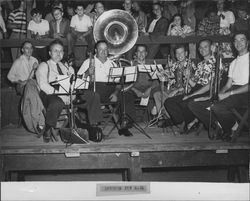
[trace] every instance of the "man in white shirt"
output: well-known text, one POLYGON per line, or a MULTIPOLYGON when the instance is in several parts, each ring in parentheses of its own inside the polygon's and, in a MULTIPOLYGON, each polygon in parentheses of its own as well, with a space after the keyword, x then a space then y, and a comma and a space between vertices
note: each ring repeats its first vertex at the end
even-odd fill
POLYGON ((23 93, 24 86, 26 85, 27 80, 34 77, 34 72, 38 66, 38 60, 32 56, 33 50, 32 42, 26 41, 22 44, 21 49, 22 55, 14 61, 9 72, 8 73, 7 77, 12 83, 16 84, 16 89, 18 94, 22 95, 23 93))
POLYGON ((38 85, 40 89, 40 96, 46 110, 45 125, 45 130, 43 136, 44 142, 48 143, 51 140, 53 140, 52 137, 57 138, 52 134, 54 134, 53 130, 56 126, 57 120, 65 104, 69 104, 69 96, 65 95, 66 96, 60 96, 56 95, 59 91, 58 87, 53 87, 51 83, 56 81, 59 75, 66 75, 70 76, 74 73, 74 69, 72 67, 64 65, 61 61, 63 58, 64 52, 63 48, 63 44, 60 40, 56 39, 50 44, 49 49, 49 54, 51 58, 46 62, 42 62, 39 66, 36 72, 36 77, 38 85))
POLYGON ((88 115, 88 118, 91 124, 98 123, 102 121, 102 111, 99 109, 102 107, 92 107, 93 103, 90 99, 89 93, 92 92, 93 94, 94 83, 97 94, 99 94, 102 103, 105 102, 116 102, 117 100, 117 96, 119 92, 120 88, 115 85, 116 84, 109 83, 109 76, 110 68, 118 66, 115 63, 108 58, 108 49, 107 45, 105 41, 99 41, 96 45, 95 52, 96 50, 96 55, 91 59, 89 59, 85 60, 83 64, 81 66, 77 74, 80 75, 84 75, 84 77, 90 76, 91 78, 91 83, 89 88, 81 98, 82 100, 86 101, 87 107, 89 107, 93 108, 91 114, 88 115))
MULTIPOLYGON (((230 140, 232 132, 232 128, 236 122, 235 117, 232 112, 232 108, 236 108, 243 107, 248 105, 248 100, 249 66, 249 53, 248 48, 249 42, 248 33, 240 32, 235 34, 233 42, 238 54, 237 58, 230 64, 227 83, 223 86, 218 95, 219 101, 214 103, 211 107, 213 120, 212 121, 213 123, 217 120, 223 131, 222 135, 217 136, 218 139, 226 140, 230 140)), ((209 111, 206 109, 211 105, 211 101, 198 102, 198 100, 194 100, 194 102, 190 102, 189 105, 190 110, 202 121, 207 129, 209 124, 209 111)))

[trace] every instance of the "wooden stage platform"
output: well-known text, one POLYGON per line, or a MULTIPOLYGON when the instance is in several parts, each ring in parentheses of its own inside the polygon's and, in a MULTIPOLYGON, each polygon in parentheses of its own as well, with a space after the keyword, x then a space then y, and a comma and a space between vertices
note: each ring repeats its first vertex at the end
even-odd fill
MULTIPOLYGON (((132 130, 133 136, 131 137, 119 136, 115 129, 108 139, 99 143, 90 142, 89 144, 73 145, 67 147, 61 141, 45 144, 41 138, 37 138, 34 134, 29 133, 22 128, 11 127, 0 130, 1 142, 1 154, 2 168, 1 173, 2 181, 18 180, 17 173, 21 173, 26 171, 48 171, 91 170, 122 170, 124 174, 123 180, 128 181, 142 181, 143 170, 148 169, 175 168, 186 168, 193 167, 197 168, 212 167, 225 167, 231 170, 235 170, 227 180, 232 182, 236 172, 239 175, 241 167, 247 168, 249 165, 249 139, 247 135, 242 136, 238 138, 237 142, 233 143, 224 142, 216 140, 209 140, 206 131, 197 136, 192 133, 188 135, 173 134, 169 128, 166 133, 158 128, 148 128, 144 130, 153 138, 151 140, 133 128, 132 130)), ((237 182, 245 181, 249 181, 249 176, 247 172, 246 174, 240 175, 241 180, 237 182)), ((109 126, 106 131, 110 130, 109 126)))

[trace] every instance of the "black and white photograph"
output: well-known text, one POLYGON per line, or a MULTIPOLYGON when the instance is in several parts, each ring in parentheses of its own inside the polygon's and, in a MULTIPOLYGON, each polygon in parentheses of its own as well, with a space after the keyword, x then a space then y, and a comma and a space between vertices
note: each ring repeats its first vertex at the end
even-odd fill
POLYGON ((250 164, 249 114, 250 96, 249 90, 250 60, 249 48, 250 26, 250 0, 75 0, 0 0, 0 130, 0 162, 1 200, 173 200, 249 200, 250 164))

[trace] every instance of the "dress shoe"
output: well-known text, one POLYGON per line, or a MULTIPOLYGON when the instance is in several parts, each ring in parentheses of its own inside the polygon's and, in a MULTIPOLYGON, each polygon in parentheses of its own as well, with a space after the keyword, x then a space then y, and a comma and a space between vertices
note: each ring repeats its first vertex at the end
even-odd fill
POLYGON ((163 128, 170 127, 168 126, 173 126, 173 121, 172 123, 171 119, 163 119, 158 122, 158 127, 163 128))
MULTIPOLYGON (((200 122, 195 122, 191 127, 187 129, 187 133, 193 132, 197 131, 200 125, 200 122)), ((187 125, 187 127, 188 127, 188 126, 187 125)))
POLYGON ((123 128, 118 130, 119 135, 123 135, 127 137, 133 136, 133 135, 127 128, 123 128))
POLYGON ((43 140, 46 144, 47 143, 51 140, 51 128, 48 129, 47 128, 43 134, 43 140))

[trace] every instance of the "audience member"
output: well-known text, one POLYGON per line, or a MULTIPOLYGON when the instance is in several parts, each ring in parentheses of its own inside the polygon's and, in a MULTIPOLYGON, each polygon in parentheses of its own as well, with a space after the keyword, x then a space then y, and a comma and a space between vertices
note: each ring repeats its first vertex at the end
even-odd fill
POLYGON ((138 26, 139 35, 141 35, 145 33, 146 31, 147 22, 147 18, 146 14, 142 11, 141 7, 141 3, 137 1, 134 1, 132 4, 132 14, 136 21, 138 26))
POLYGON ((206 16, 198 25, 197 31, 197 35, 207 36, 208 35, 219 35, 220 29, 220 20, 218 16, 216 15, 216 11, 212 8, 210 8, 207 12, 206 16))
MULTIPOLYGON (((147 29, 147 35, 152 36, 150 37, 156 38, 160 36, 164 36, 166 34, 168 27, 168 20, 164 17, 162 15, 163 8, 162 7, 159 3, 155 3, 157 4, 153 4, 153 12, 155 16, 154 18, 149 21, 147 29)), ((160 44, 154 44, 148 46, 148 59, 154 59, 160 49, 160 44)))
POLYGON ((66 11, 65 18, 68 18, 66 19, 71 20, 74 15, 75 15, 74 2, 70 1, 71 2, 67 1, 66 7, 66 11))
POLYGON ((104 10, 104 6, 102 2, 97 2, 96 4, 95 2, 94 11, 92 14, 91 21, 92 19, 93 27, 95 23, 99 16, 103 13, 104 13, 105 9, 104 10))
POLYGON ((14 61, 9 72, 8 73, 7 77, 12 83, 16 84, 16 88, 17 94, 22 95, 23 93, 24 86, 26 85, 27 80, 34 77, 34 73, 38 66, 38 60, 32 56, 33 50, 33 46, 31 42, 27 41, 26 41, 22 44, 21 49, 22 55, 14 61))
POLYGON ((54 18, 53 14, 52 12, 54 7, 58 7, 61 8, 62 12, 63 10, 63 4, 61 0, 55 0, 52 2, 51 3, 49 7, 50 12, 46 14, 45 19, 46 20, 50 23, 54 18))
MULTIPOLYGON (((29 23, 27 28, 28 32, 28 38, 32 38, 37 40, 45 38, 48 38, 49 34, 49 24, 47 20, 43 20, 42 17, 42 13, 39 9, 35 8, 31 10, 31 15, 32 19, 29 23)), ((48 59, 47 48, 46 46, 35 46, 34 56, 41 62, 41 61, 45 61, 48 59)))
POLYGON ((124 0, 123 5, 124 10, 130 14, 132 15, 132 0, 124 0))
MULTIPOLYGON (((84 13, 84 7, 79 2, 76 6, 76 12, 77 14, 72 17, 70 24, 70 33, 69 48, 68 46, 70 54, 72 52, 73 54, 73 49, 75 44, 77 40, 80 41, 86 41, 88 44, 88 51, 91 52, 93 51, 93 40, 92 31, 93 25, 91 20, 89 16, 85 14, 84 13)), ((77 63, 77 65, 83 62, 86 57, 86 48, 83 49, 75 48, 74 54, 75 55, 71 54, 71 57, 75 57, 75 59, 77 63)))
MULTIPOLYGON (((16 2, 19 4, 17 4, 18 8, 12 11, 9 15, 7 24, 7 28, 11 30, 11 34, 9 38, 12 39, 22 39, 26 38, 26 28, 27 24, 26 19, 25 5, 26 7, 24 0, 16 2)), ((15 60, 20 54, 19 48, 11 48, 12 59, 15 60)))
POLYGON ((238 5, 236 8, 237 13, 237 17, 235 22, 232 27, 232 31, 235 33, 240 32, 248 32, 250 27, 250 18, 247 12, 248 9, 246 4, 240 4, 242 5, 238 5))

